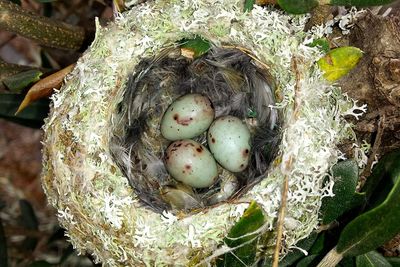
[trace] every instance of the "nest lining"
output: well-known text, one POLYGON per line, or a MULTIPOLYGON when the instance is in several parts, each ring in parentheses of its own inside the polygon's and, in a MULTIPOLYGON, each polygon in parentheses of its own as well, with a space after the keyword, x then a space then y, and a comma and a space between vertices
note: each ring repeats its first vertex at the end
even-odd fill
MULTIPOLYGON (((245 171, 234 174, 220 168, 219 181, 211 187, 203 190, 196 189, 192 192, 195 203, 184 205, 188 209, 198 209, 205 206, 214 205, 215 194, 221 194, 221 184, 228 180, 232 180, 231 186, 236 186, 235 191, 226 200, 233 196, 237 198, 264 177, 270 162, 273 158, 277 149, 279 141, 279 128, 278 111, 272 108, 275 104, 274 90, 275 86, 274 80, 267 70, 253 59, 238 49, 214 47, 211 51, 193 61, 181 55, 179 47, 162 50, 159 55, 141 61, 129 79, 123 100, 119 105, 116 120, 118 124, 114 126, 114 134, 111 139, 110 146, 114 160, 127 177, 136 194, 146 206, 160 213, 171 208, 170 204, 165 202, 165 194, 179 186, 168 174, 163 164, 164 152, 171 142, 163 138, 160 132, 160 125, 161 119, 168 106, 178 97, 190 93, 197 93, 207 96, 213 104, 217 117, 228 115, 239 117, 246 123, 252 134, 252 153, 249 166, 245 171)), ((206 146, 206 132, 192 140, 194 140, 206 146)))

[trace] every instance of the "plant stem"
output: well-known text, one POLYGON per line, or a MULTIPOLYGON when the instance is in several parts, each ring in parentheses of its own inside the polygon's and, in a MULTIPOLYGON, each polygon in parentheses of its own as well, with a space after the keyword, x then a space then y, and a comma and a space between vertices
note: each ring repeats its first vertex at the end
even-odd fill
POLYGON ((337 266, 340 261, 342 260, 343 256, 344 255, 340 254, 336 251, 336 247, 335 247, 326 255, 325 256, 317 266, 318 267, 333 267, 337 266))
POLYGON ((38 43, 48 47, 72 50, 77 50, 81 48, 85 38, 85 30, 81 27, 71 25, 45 17, 36 14, 24 9, 18 5, 6 0, 0 0, 0 29, 19 34, 27 38, 37 41, 38 43))

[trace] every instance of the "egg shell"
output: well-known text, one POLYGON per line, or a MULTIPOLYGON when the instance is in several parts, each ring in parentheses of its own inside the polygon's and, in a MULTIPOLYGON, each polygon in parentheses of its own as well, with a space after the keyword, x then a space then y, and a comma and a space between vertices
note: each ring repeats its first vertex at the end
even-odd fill
POLYGON ((251 149, 251 135, 249 130, 245 124, 238 118, 233 116, 228 115, 216 119, 209 128, 207 136, 208 140, 208 145, 214 157, 221 166, 232 172, 240 172, 246 169, 250 161, 251 149))
POLYGON ((192 140, 180 140, 174 142, 167 148, 165 162, 166 167, 170 175, 177 180, 187 185, 197 188, 205 188, 212 185, 218 177, 217 166, 216 162, 207 148, 199 143, 192 140))
POLYGON ((173 141, 183 139, 187 139, 195 137, 206 131, 214 119, 215 113, 213 106, 208 97, 200 94, 187 94, 176 99, 166 110, 161 121, 161 134, 167 139, 173 141))

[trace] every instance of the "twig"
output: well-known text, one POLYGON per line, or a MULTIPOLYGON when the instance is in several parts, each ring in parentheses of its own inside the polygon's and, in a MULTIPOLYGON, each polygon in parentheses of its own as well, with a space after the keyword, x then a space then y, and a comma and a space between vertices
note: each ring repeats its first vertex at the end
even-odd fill
POLYGON ((85 30, 81 27, 71 25, 45 17, 36 14, 24 9, 18 5, 6 0, 0 0, 0 29, 15 33, 36 41, 40 44, 50 47, 63 49, 76 50, 80 49, 85 40, 85 30))
POLYGON ((371 172, 371 167, 374 161, 381 144, 384 131, 385 127, 385 121, 386 117, 385 114, 382 114, 378 122, 377 133, 373 146, 371 150, 371 154, 366 165, 364 170, 361 176, 364 177, 368 177, 371 172))
POLYGON ((285 175, 284 180, 284 182, 282 194, 282 199, 277 222, 278 226, 277 231, 277 240, 274 252, 273 261, 273 267, 278 267, 279 261, 279 254, 280 252, 282 239, 283 231, 284 220, 286 213, 287 191, 288 193, 288 175, 285 175))
MULTIPOLYGON (((277 223, 277 240, 274 252, 273 263, 272 267, 278 267, 279 261, 279 255, 281 248, 284 220, 286 212, 287 197, 289 186, 288 187, 289 175, 290 171, 292 167, 293 159, 292 155, 290 155, 287 161, 281 163, 286 165, 281 168, 285 170, 283 189, 282 190, 281 201, 277 223)), ((300 109, 301 102, 300 91, 300 83, 301 77, 300 73, 298 69, 297 58, 292 58, 292 68, 296 78, 294 102, 293 113, 288 123, 289 124, 293 123, 298 117, 300 109)))

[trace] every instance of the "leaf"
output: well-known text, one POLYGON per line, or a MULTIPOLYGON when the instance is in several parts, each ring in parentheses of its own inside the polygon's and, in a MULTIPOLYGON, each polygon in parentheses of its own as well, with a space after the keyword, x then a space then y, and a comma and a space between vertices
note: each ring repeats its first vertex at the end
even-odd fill
POLYGON ((348 160, 339 162, 332 167, 332 174, 335 180, 333 188, 334 197, 327 197, 322 200, 322 205, 321 209, 322 217, 322 224, 328 224, 332 222, 351 209, 354 208, 355 204, 360 204, 360 197, 359 193, 356 197, 356 188, 358 181, 359 176, 357 163, 353 160, 348 160))
POLYGON ((113 0, 113 5, 116 10, 121 13, 127 9, 125 4, 125 0, 113 0))
POLYGON ((231 252, 226 253, 217 263, 218 266, 240 267, 245 266, 251 265, 254 263, 256 254, 257 233, 251 234, 259 229, 264 223, 265 218, 261 208, 255 201, 252 201, 240 219, 231 229, 227 236, 224 240, 225 244, 231 248, 241 246, 231 252), (247 242, 250 242, 244 246, 243 244, 247 242), (255 238, 256 240, 250 241, 255 238))
POLYGON ((314 265, 316 264, 312 264, 319 255, 311 255, 309 256, 308 256, 299 261, 296 265, 296 267, 309 267, 313 265, 314 265))
POLYGON ((19 94, 0 94, 0 118, 4 118, 4 119, 30 127, 36 128, 40 128, 43 124, 44 117, 46 118, 49 111, 49 105, 50 101, 47 99, 42 99, 34 103, 17 115, 14 115, 17 109, 23 98, 23 96, 19 94))
POLYGON ((40 80, 40 76, 44 73, 38 70, 26 70, 28 71, 21 72, 17 74, 11 76, 4 79, 3 82, 10 91, 15 93, 19 93, 25 88, 32 83, 36 82, 36 81, 40 80))
MULTIPOLYGON (((279 267, 283 267, 290 266, 296 262, 298 260, 306 256, 304 254, 301 250, 296 249, 288 253, 279 263, 279 267)), ((306 251, 308 251, 312 246, 316 240, 318 236, 316 232, 312 232, 308 237, 300 241, 296 244, 296 246, 306 251)), ((272 265, 272 260, 271 263, 272 265)))
POLYGON ((320 68, 324 73, 324 77, 329 81, 333 82, 339 79, 348 73, 355 67, 361 58, 363 52, 359 49, 355 47, 348 46, 342 47, 334 49, 330 51, 323 57, 316 62, 320 68))
POLYGON ((207 40, 197 35, 194 38, 190 39, 184 39, 180 42, 181 44, 180 46, 183 54, 187 57, 190 58, 195 58, 199 57, 210 50, 211 46, 211 43, 207 40))
POLYGON ((277 0, 278 5, 284 10, 289 13, 294 14, 302 14, 310 12, 313 9, 317 6, 318 6, 318 1, 316 0, 277 0))
MULTIPOLYGON (((391 239, 400 232, 400 179, 397 180, 394 186, 383 203, 376 207, 357 217, 348 224, 346 225, 341 234, 337 246, 337 252, 338 252, 345 256, 355 256, 363 254, 375 249, 391 239)), ((398 164, 390 171, 392 176, 400 176, 400 164, 398 164)))
POLYGON ((385 258, 392 266, 393 267, 400 267, 400 257, 385 257, 385 258))
POLYGON ((35 84, 31 87, 16 112, 16 114, 20 113, 26 107, 33 102, 42 98, 49 97, 53 92, 53 88, 59 89, 66 75, 70 73, 74 69, 75 64, 71 64, 65 68, 53 74, 46 77, 35 84))
POLYGON ((0 266, 4 266, 4 267, 8 266, 7 246, 7 242, 4 231, 1 216, 0 219, 0 266))
POLYGON ((309 251, 310 254, 318 254, 322 252, 325 246, 325 232, 323 232, 319 234, 318 237, 314 243, 309 251))
POLYGON ((249 12, 253 9, 255 2, 255 0, 245 0, 244 8, 244 12, 249 12))
POLYGON ((319 47, 321 51, 325 52, 323 53, 328 53, 330 50, 330 46, 329 41, 325 38, 320 38, 315 40, 310 44, 307 46, 314 47, 319 47))
POLYGON ((21 1, 19 0, 9 0, 12 2, 16 4, 21 5, 21 1))
POLYGON ((392 266, 382 255, 375 251, 371 251, 367 253, 356 257, 356 267, 390 267, 392 266))
POLYGON ((362 189, 363 192, 365 192, 368 202, 368 207, 374 207, 382 203, 392 188, 398 177, 392 170, 398 167, 400 160, 400 150, 396 150, 382 157, 374 168, 371 175, 368 178, 365 184, 362 189))
POLYGON ((342 259, 339 264, 339 267, 356 267, 355 258, 356 257, 346 257, 342 259))

